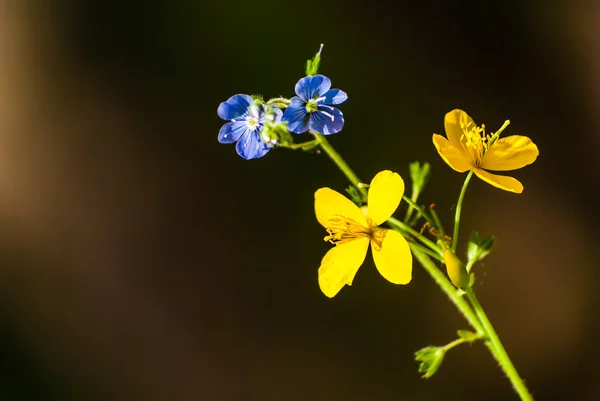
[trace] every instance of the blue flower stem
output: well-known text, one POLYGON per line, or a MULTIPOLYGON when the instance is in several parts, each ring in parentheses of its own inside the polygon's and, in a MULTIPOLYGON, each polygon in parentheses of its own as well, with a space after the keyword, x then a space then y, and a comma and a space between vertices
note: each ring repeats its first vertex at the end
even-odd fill
POLYGON ((464 182, 461 190, 456 208, 454 229, 451 249, 455 254, 457 246, 458 241, 460 221, 461 215, 462 206, 467 187, 471 178, 473 174, 473 170, 470 170, 464 182))
POLYGON ((316 134, 318 133, 310 132, 316 139, 320 146, 323 150, 332 160, 349 180, 353 186, 355 186, 363 198, 363 202, 366 202, 367 198, 367 192, 364 186, 360 184, 363 183, 358 177, 334 148, 333 148, 324 135, 316 134))
POLYGON ((315 139, 316 140, 313 140, 301 143, 291 144, 281 144, 278 146, 285 148, 293 150, 299 150, 297 149, 306 150, 310 150, 318 146, 319 146, 319 141, 315 139))
POLYGON ((482 325, 486 337, 484 337, 486 344, 512 384, 515 390, 519 395, 522 401, 533 401, 533 398, 513 364, 504 347, 482 307, 471 288, 467 286, 465 290, 467 298, 473 307, 474 311, 482 325))

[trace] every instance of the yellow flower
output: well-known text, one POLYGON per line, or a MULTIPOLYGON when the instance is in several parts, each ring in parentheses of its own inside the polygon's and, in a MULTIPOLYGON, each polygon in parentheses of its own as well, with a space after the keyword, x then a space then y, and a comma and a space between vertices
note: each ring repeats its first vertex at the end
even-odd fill
POLYGON ((459 172, 471 170, 482 180, 496 187, 510 192, 521 193, 524 186, 514 178, 490 173, 484 170, 501 171, 507 171, 521 168, 534 162, 539 154, 538 148, 528 137, 516 135, 498 139, 498 135, 485 135, 485 126, 478 127, 469 115, 463 111, 456 109, 446 114, 444 123, 447 139, 440 135, 433 134, 433 142, 439 154, 450 167, 459 172))
POLYGON ((395 284, 405 284, 411 281, 412 265, 412 257, 408 243, 402 235, 396 231, 377 228, 396 212, 404 191, 404 183, 399 174, 386 170, 376 174, 370 185, 368 195, 368 207, 365 213, 348 198, 329 188, 321 188, 315 192, 315 213, 320 224, 325 227, 329 235, 325 237, 326 241, 334 243, 335 247, 329 250, 322 260, 318 273, 320 287, 323 293, 330 298, 335 296, 345 284, 351 285, 356 274, 365 259, 370 242, 371 244, 375 265, 383 277, 395 284))

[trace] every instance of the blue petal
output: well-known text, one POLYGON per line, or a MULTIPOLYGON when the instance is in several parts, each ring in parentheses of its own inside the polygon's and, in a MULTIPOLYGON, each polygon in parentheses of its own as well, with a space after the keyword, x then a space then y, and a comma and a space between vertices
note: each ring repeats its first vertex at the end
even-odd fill
POLYGON ((231 97, 225 102, 221 103, 218 108, 218 113, 219 117, 225 120, 233 120, 234 118, 243 117, 249 115, 249 109, 252 103, 253 103, 253 99, 248 95, 242 94, 238 94, 231 97))
POLYGON ((310 130, 324 135, 328 135, 337 133, 342 130, 344 123, 344 118, 342 112, 333 107, 324 105, 319 105, 317 111, 311 114, 310 121, 310 130))
POLYGON ((275 114, 276 114, 274 123, 277 123, 281 121, 282 119, 283 112, 278 108, 274 108, 275 114))
POLYGON ((218 137, 218 141, 224 144, 228 144, 236 142, 248 129, 247 125, 245 121, 238 121, 234 122, 230 122, 223 125, 219 132, 218 137))
POLYGON ((346 93, 338 89, 331 89, 322 95, 322 98, 324 98, 320 103, 328 105, 337 105, 342 103, 347 100, 348 97, 346 93))
POLYGON ((303 100, 298 97, 292 97, 290 104, 286 109, 282 117, 282 121, 288 121, 288 131, 295 133, 300 134, 307 131, 309 127, 308 128, 309 117, 310 117, 305 108, 306 104, 303 100))
POLYGON ((239 155, 243 158, 247 160, 263 157, 271 148, 260 139, 260 130, 262 126, 252 131, 247 131, 238 141, 236 146, 236 150, 239 155))
POLYGON ((299 80, 295 87, 295 91, 298 96, 304 100, 307 101, 311 99, 319 97, 328 91, 331 87, 331 83, 330 79, 322 75, 318 74, 319 75, 305 77, 299 80))

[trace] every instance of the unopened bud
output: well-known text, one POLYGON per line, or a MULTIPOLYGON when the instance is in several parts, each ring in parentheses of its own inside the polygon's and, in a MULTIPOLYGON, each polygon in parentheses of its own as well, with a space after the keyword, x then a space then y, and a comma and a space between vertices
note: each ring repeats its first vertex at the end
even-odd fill
POLYGON ((465 265, 446 244, 442 241, 438 241, 438 245, 442 246, 444 262, 446 266, 447 273, 451 281, 457 288, 462 289, 466 288, 468 286, 469 280, 468 274, 465 265))

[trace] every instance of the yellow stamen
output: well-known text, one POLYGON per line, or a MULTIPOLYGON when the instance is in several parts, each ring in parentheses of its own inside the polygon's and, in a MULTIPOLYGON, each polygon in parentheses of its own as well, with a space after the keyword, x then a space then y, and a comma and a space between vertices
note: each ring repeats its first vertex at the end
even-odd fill
POLYGON ((461 136, 461 140, 474 158, 475 165, 479 165, 490 144, 491 136, 485 134, 485 124, 479 127, 471 122, 467 125, 461 124, 461 128, 463 132, 461 136))
POLYGON ((341 244, 356 239, 366 237, 370 237, 370 230, 352 219, 346 217, 341 215, 337 215, 328 221, 328 226, 326 229, 329 235, 323 238, 324 240, 333 244, 341 244))

